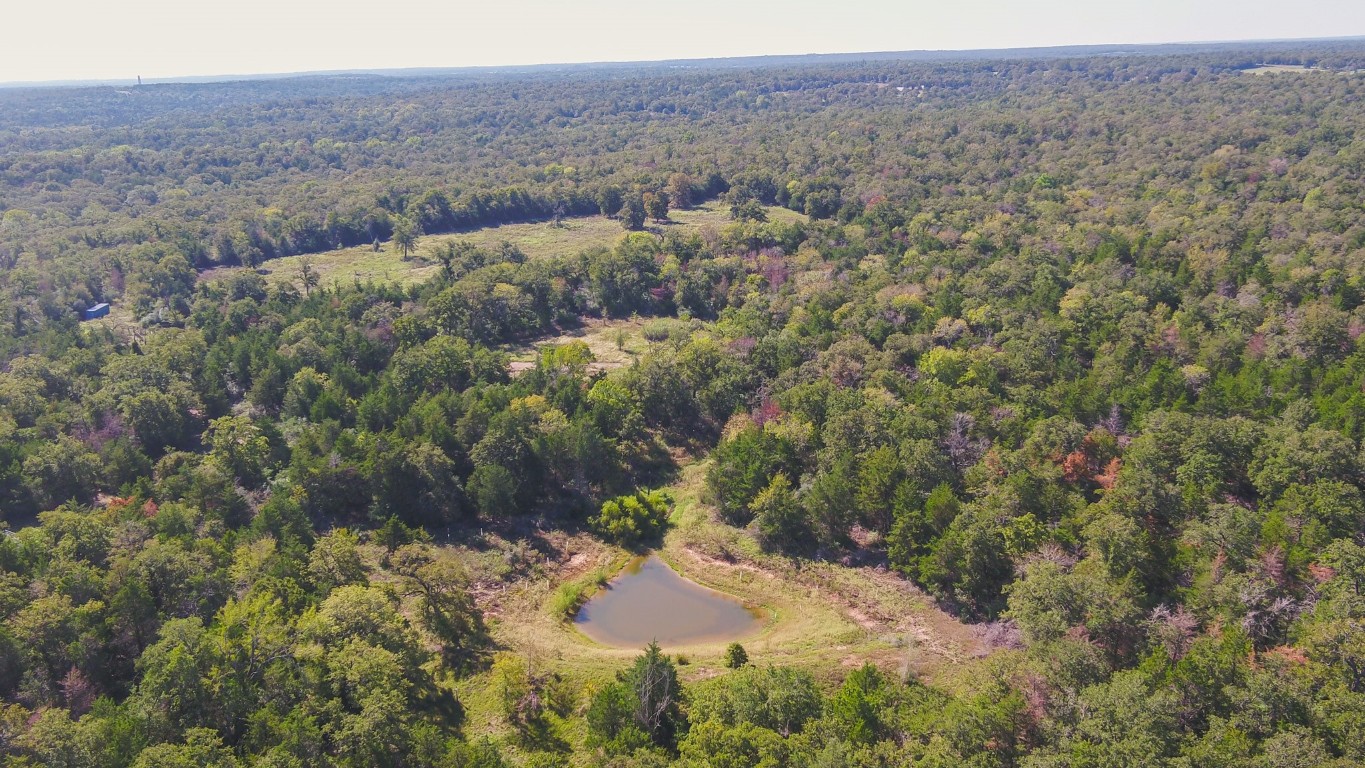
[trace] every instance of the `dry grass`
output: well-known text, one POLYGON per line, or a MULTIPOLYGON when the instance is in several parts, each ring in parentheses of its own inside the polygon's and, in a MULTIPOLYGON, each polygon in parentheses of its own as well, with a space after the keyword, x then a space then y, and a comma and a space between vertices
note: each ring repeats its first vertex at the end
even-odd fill
POLYGON ((1319 71, 1323 71, 1318 68, 1301 65, 1267 64, 1248 68, 1240 71, 1247 74, 1260 75, 1279 73, 1299 73, 1319 71))
POLYGON ((591 371, 608 370, 629 366, 634 360, 648 349, 649 343, 643 336, 643 329, 648 321, 639 317, 613 320, 601 319, 590 319, 581 327, 565 331, 557 336, 538 339, 530 342, 510 346, 506 349, 511 353, 511 370, 514 375, 534 367, 541 347, 567 344, 574 341, 580 341, 586 343, 595 361, 588 366, 591 371))

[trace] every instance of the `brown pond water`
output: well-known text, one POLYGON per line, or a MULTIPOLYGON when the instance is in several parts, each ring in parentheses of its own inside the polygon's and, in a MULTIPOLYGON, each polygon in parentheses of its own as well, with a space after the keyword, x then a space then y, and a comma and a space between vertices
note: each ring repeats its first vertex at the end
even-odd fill
POLYGON ((655 640, 663 647, 733 640, 757 630, 761 625, 762 610, 747 607, 737 598, 706 588, 682 577, 656 556, 638 557, 582 607, 574 621, 578 629, 597 642, 616 647, 641 648, 655 640))

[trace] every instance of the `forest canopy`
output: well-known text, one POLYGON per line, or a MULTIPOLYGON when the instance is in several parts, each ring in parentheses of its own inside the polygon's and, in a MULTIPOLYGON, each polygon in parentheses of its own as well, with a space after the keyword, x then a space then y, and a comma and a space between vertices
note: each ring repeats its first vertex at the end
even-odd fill
POLYGON ((15 765, 770 766, 1349 766, 1365 758, 1365 255, 1365 45, 1336 41, 1163 54, 796 63, 682 70, 642 68, 0 91, 0 752, 15 765), (835 564, 852 572, 884 572, 985 638, 948 678, 922 679, 883 656, 830 665, 772 664, 752 645, 717 653, 710 673, 654 644, 607 672, 566 667, 505 640, 501 596, 547 578, 554 532, 639 549, 668 536, 678 489, 690 476, 716 538, 706 557, 757 570, 835 564), (607 215, 624 223, 616 243, 557 257, 455 241, 435 252, 432 277, 419 283, 264 278, 271 259, 374 243, 413 258, 427 235, 607 215), (545 342, 591 323, 643 328, 627 364, 605 365, 587 342, 545 342), (670 213, 704 204, 726 212, 728 224, 694 230, 670 225, 670 213), (81 322, 81 309, 110 301, 122 319, 81 322))

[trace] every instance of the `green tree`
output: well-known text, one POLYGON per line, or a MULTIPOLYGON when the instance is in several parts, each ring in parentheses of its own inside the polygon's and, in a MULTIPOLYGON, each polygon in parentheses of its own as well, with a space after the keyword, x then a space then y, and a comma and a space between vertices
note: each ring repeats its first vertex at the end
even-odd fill
POLYGON ((498 653, 490 670, 494 688, 499 698, 503 717, 518 727, 522 727, 540 720, 544 712, 544 704, 538 693, 534 688, 526 661, 520 656, 510 653, 498 653))
POLYGON ((912 489, 904 483, 897 487, 896 496, 893 502, 894 520, 888 539, 888 558, 893 566, 907 574, 913 574, 917 571, 919 559, 929 552, 933 543, 942 535, 960 512, 960 504, 951 487, 945 483, 936 486, 920 508, 915 502, 912 489))
POLYGON ((675 172, 669 176, 666 187, 666 197, 673 206, 680 209, 689 209, 693 203, 694 185, 692 177, 685 173, 675 172))
POLYGON ((739 222, 765 223, 768 219, 767 212, 760 201, 750 198, 732 202, 729 208, 729 216, 731 220, 739 222))
POLYGON ((746 664, 727 674, 690 689, 689 716, 693 722, 716 720, 728 726, 750 723, 775 732, 785 737, 802 732, 807 724, 819 717, 824 706, 824 699, 814 679, 808 672, 789 667, 762 667, 746 664))
MULTIPOLYGON (((751 505, 754 499, 768 487, 779 473, 786 475, 797 467, 795 447, 784 435, 750 424, 719 444, 713 454, 713 461, 706 478, 707 489, 717 505, 724 520, 732 525, 747 525, 752 519, 751 505)), ((775 492, 778 501, 782 500, 780 486, 775 492)))
POLYGON ((80 633, 72 600, 63 593, 38 598, 27 604, 6 622, 8 631, 12 632, 15 649, 20 655, 15 665, 27 670, 22 681, 9 680, 6 688, 19 682, 33 700, 44 702, 55 701, 58 691, 58 683, 72 666, 73 655, 80 633))
POLYGON ((973 510, 959 515, 918 564, 918 577, 938 593, 955 601, 977 615, 990 615, 1001 607, 1001 591, 1014 575, 1013 565, 1006 550, 1006 543, 999 524, 982 510, 973 510))
POLYGON ((284 415, 307 418, 315 403, 327 388, 330 380, 326 374, 321 373, 309 366, 305 366, 297 371, 290 381, 285 391, 282 410, 284 415))
POLYGON ((874 665, 867 664, 848 675, 843 684, 830 701, 830 714, 850 742, 857 744, 870 744, 882 738, 885 732, 883 709, 888 700, 887 683, 874 665))
POLYGON ((150 729, 154 735, 166 736, 180 729, 213 725, 214 696, 212 688, 206 678, 215 660, 215 648, 207 639, 203 622, 196 618, 172 619, 161 626, 157 640, 144 651, 137 663, 139 678, 134 697, 137 703, 151 718, 150 729))
POLYGON ((686 725, 681 708, 682 691, 673 662, 663 654, 657 643, 651 643, 628 670, 618 676, 617 682, 604 687, 595 695, 588 709, 587 718, 590 731, 589 744, 606 748, 609 753, 624 754, 651 743, 656 746, 672 748, 678 733, 686 725))
POLYGON ((660 191, 654 192, 645 192, 642 197, 644 208, 648 216, 658 222, 664 222, 668 220, 670 200, 667 193, 660 191))
POLYGON ((441 553, 424 544, 410 544, 398 548, 391 557, 393 571, 406 579, 408 591, 419 598, 423 625, 440 642, 442 659, 448 668, 459 671, 467 670, 483 651, 488 639, 482 617, 469 591, 469 579, 462 565, 449 553, 441 553))
POLYGON ((93 499, 98 489, 100 474, 99 458, 84 445, 62 434, 55 441, 42 443, 22 461, 22 475, 26 485, 39 509, 51 509, 68 500, 86 503, 93 499))
POLYGON ((411 252, 416 248, 421 232, 421 226, 412 220, 405 217, 398 217, 394 219, 392 237, 393 243, 400 248, 402 258, 406 260, 411 252))
POLYGON ((857 482, 856 497, 859 519, 864 526, 884 534, 890 531, 894 521, 893 505, 898 487, 904 479, 901 458, 892 446, 881 446, 863 456, 857 482))
POLYGON ((643 200, 633 198, 626 201, 620 209, 619 216, 622 226, 628 231, 638 231, 643 229, 647 214, 643 200))
POLYGON ((191 728, 186 731, 182 742, 177 744, 163 743, 144 749, 133 763, 133 768, 236 768, 241 764, 213 730, 204 728, 191 728))
POLYGON ((621 316, 649 308, 652 299, 648 291, 655 287, 659 278, 656 260, 659 250, 656 240, 647 234, 628 234, 613 250, 600 249, 587 254, 587 271, 593 293, 605 310, 614 316, 621 316))
POLYGON ((749 663, 748 655, 743 645, 737 642, 733 642, 727 646, 724 656, 724 662, 726 667, 732 669, 738 669, 749 663))
POLYGON ((677 733, 684 723, 681 711, 682 691, 673 662, 662 652, 657 643, 652 642, 622 679, 634 696, 633 716, 636 723, 658 746, 672 746, 677 733))
POLYGON ((664 490, 639 491, 635 494, 617 497, 603 502, 599 514, 590 519, 589 523, 598 534, 611 541, 624 546, 633 546, 655 539, 661 535, 667 523, 671 500, 664 490))
POLYGON ((441 526, 457 518, 464 506, 464 491, 459 482, 457 465, 440 448, 426 441, 413 441, 385 450, 388 446, 378 446, 372 462, 371 481, 374 497, 372 515, 380 519, 395 517, 411 525, 441 526))
POLYGON ((300 283, 303 285, 306 297, 311 297, 311 290, 319 285, 320 277, 309 256, 304 256, 299 258, 298 267, 298 275, 300 283))
POLYGON ((481 514, 496 517, 505 517, 513 515, 518 511, 518 492, 520 484, 509 470, 499 464, 488 464, 477 467, 470 478, 469 489, 476 506, 481 514))
MULTIPOLYGON (((400 754, 409 751, 412 737, 421 732, 413 728, 415 717, 407 702, 413 694, 413 684, 403 657, 388 648, 370 643, 358 637, 353 637, 330 649, 326 657, 327 682, 343 707, 332 716, 333 740, 342 765, 394 765, 395 752, 400 754)), ((339 596, 336 592, 330 600, 339 596)))
MULTIPOLYGON (((6 728, 8 738, 0 743, 10 756, 9 761, 16 765, 26 766, 32 764, 62 768, 81 768, 100 764, 101 750, 97 732, 86 724, 75 722, 65 710, 53 707, 35 713, 24 730, 6 728)), ((18 712, 5 711, 6 721, 18 712)), ((22 710, 18 705, 11 705, 16 709, 22 710)))
POLYGON ((265 481, 265 473, 271 462, 271 446, 264 430, 250 419, 242 416, 224 416, 210 422, 206 435, 206 441, 210 448, 210 457, 215 460, 234 477, 249 488, 259 487, 265 481))
POLYGON ((779 472, 772 477, 771 483, 749 503, 749 511, 752 516, 760 544, 766 549, 800 551, 808 546, 811 536, 811 531, 804 509, 793 490, 785 473, 779 472))
POLYGON ((193 423, 190 412, 196 405, 190 398, 180 397, 166 392, 148 391, 131 396, 126 400, 122 409, 125 417, 137 436, 139 442, 151 457, 157 458, 168 448, 189 445, 197 429, 191 430, 193 423))
POLYGON ((1171 761, 1180 731, 1174 718, 1174 703, 1169 692, 1151 690, 1144 680, 1141 672, 1135 670, 1116 673, 1109 682, 1088 687, 1081 692, 1077 719, 1055 745, 1038 751, 1029 762, 1047 766, 1049 760, 1065 759, 1065 764, 1080 768, 1125 765, 1164 766, 1181 764, 1171 761))
POLYGON ((608 185, 601 188, 595 198, 602 215, 610 217, 617 215, 621 211, 624 201, 624 197, 620 188, 613 185, 608 185))
POLYGON ((651 744, 651 737, 637 723, 634 716, 636 707, 633 691, 623 682, 617 681, 604 686, 593 695, 585 716, 588 728, 588 747, 599 747, 611 755, 629 754, 651 744))
POLYGON ((359 535, 345 528, 338 528, 317 539, 308 557, 307 574, 319 591, 325 593, 337 587, 350 584, 365 584, 367 580, 366 569, 359 555, 359 535))
POLYGON ((1007 616, 1016 622, 1030 645, 1043 645, 1058 640, 1075 627, 1083 627, 1092 640, 1109 651, 1115 661, 1136 650, 1131 639, 1138 634, 1141 615, 1132 586, 1132 580, 1114 581, 1099 563, 1092 560, 1081 563, 1070 574, 1056 563, 1044 561, 1034 564, 1017 580, 1008 585, 1005 590, 1009 597, 1007 616))
POLYGON ((704 765, 710 768, 748 768, 787 765, 790 746, 777 734, 769 730, 747 723, 732 727, 727 727, 713 720, 707 720, 694 725, 679 745, 680 755, 686 765, 704 765))

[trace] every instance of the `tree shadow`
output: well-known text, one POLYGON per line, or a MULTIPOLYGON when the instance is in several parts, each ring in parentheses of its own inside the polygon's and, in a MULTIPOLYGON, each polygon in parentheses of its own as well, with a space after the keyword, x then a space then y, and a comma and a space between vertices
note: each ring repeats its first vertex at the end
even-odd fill
POLYGON ((437 722, 456 728, 460 727, 464 722, 466 714, 465 708, 452 691, 433 684, 422 686, 420 690, 421 710, 427 713, 437 722))
POLYGON ((540 717, 531 720, 518 726, 516 732, 516 740, 519 747, 530 751, 549 752, 559 754, 569 754, 572 750, 572 746, 564 739, 554 732, 552 725, 547 718, 540 717))

